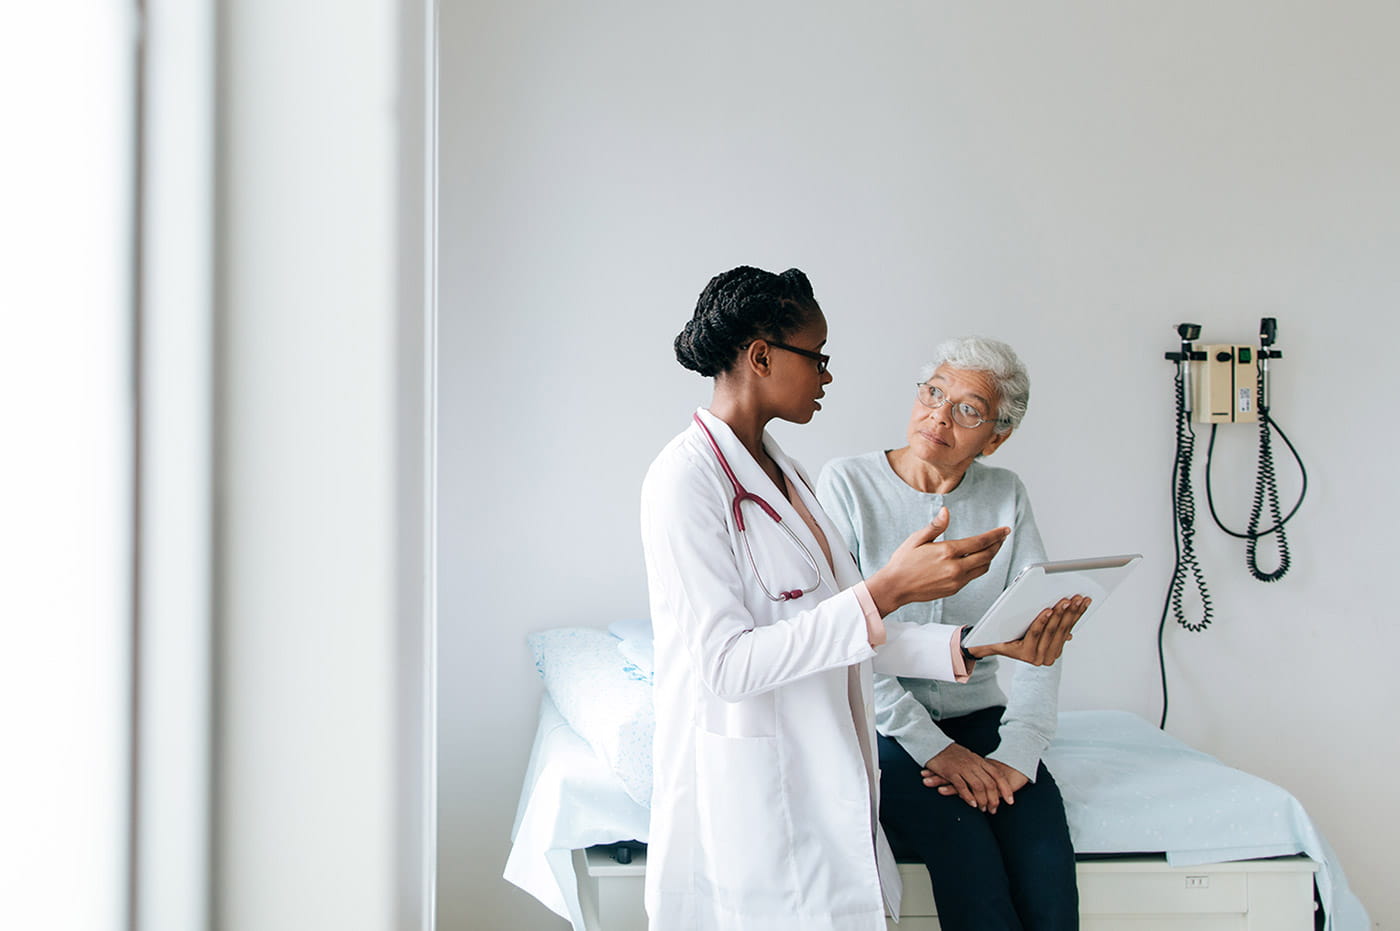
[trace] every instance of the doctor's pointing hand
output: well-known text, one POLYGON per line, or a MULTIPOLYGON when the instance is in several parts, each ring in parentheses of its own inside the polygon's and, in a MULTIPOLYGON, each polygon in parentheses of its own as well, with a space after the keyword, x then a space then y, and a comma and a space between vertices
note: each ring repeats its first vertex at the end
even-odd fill
POLYGON ((682 366, 714 379, 712 402, 655 457, 642 486, 641 523, 654 635, 654 777, 645 901, 652 931, 884 931, 886 911, 899 914, 900 885, 892 853, 878 822, 880 804, 872 674, 966 682, 977 658, 997 653, 1037 664, 1053 663, 1073 627, 1072 612, 1049 612, 1021 642, 962 650, 962 625, 905 623, 888 615, 907 605, 948 598, 987 572, 1008 536, 1006 526, 956 540, 940 540, 950 518, 945 510, 909 536, 865 579, 803 470, 764 429, 774 419, 805 425, 813 418, 830 383, 826 320, 804 273, 739 267, 711 279, 673 348, 682 366))

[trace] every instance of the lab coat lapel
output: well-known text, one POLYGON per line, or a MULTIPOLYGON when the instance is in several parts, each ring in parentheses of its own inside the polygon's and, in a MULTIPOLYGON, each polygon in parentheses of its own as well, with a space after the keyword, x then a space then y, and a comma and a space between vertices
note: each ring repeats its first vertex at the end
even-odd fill
POLYGON ((745 489, 759 495, 777 507, 784 498, 774 486, 771 480, 735 435, 728 424, 701 407, 697 412, 722 452, 735 476, 745 489))
MULTIPOLYGON (((784 490, 778 489, 725 422, 702 408, 697 412, 711 432, 739 482, 749 491, 758 495, 768 502, 781 517, 785 525, 808 550, 817 564, 821 580, 829 595, 844 589, 823 556, 823 551, 807 525, 788 499, 784 490)), ((844 540, 831 526, 820 506, 810 492, 805 474, 765 430, 763 439, 764 447, 788 476, 828 538, 835 559, 840 565, 846 552, 844 540)), ((745 505, 746 525, 767 537, 761 524, 749 517, 758 513, 763 523, 771 523, 756 508, 745 505)), ((777 543, 778 549, 786 551, 782 544, 777 543)), ((754 547, 762 545, 754 539, 754 547)))

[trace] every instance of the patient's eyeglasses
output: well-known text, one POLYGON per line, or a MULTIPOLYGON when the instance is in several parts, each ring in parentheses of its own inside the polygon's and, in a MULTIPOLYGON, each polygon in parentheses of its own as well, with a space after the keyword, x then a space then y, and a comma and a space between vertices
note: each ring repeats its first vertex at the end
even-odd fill
POLYGON ((830 356, 822 353, 796 347, 771 340, 766 340, 768 345, 788 351, 816 361, 818 374, 825 374, 830 360, 830 356))
MULTIPOLYGON (((1005 421, 999 419, 986 417, 981 409, 965 401, 953 403, 951 410, 951 418, 955 424, 968 428, 974 428, 986 423, 1000 423, 1005 421)), ((949 403, 949 399, 942 389, 924 382, 916 384, 916 398, 926 408, 937 410, 949 403)))

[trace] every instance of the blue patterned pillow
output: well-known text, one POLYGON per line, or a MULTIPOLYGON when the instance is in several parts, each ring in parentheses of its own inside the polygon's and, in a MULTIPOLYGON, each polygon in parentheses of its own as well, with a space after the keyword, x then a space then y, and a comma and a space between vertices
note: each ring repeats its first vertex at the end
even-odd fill
POLYGON ((655 727, 650 678, 620 652, 620 639, 600 628, 554 628, 528 635, 527 640, 534 654, 536 667, 550 696, 566 721, 618 775, 629 795, 641 806, 649 808, 652 785, 652 743, 655 727))

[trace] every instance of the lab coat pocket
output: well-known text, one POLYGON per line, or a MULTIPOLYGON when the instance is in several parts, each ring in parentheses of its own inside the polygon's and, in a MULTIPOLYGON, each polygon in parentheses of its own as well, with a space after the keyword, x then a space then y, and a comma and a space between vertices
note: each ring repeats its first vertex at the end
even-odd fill
POLYGON ((784 798, 777 739, 773 737, 728 737, 699 730, 696 753, 699 831, 704 863, 702 884, 708 882, 710 894, 722 908, 754 914, 790 914, 793 909, 791 871, 792 834, 788 809, 784 798))
POLYGON ((732 738, 751 737, 772 737, 776 732, 776 689, 769 692, 753 695, 736 702, 726 701, 707 694, 701 700, 699 707, 701 728, 714 736, 725 735, 732 738))

